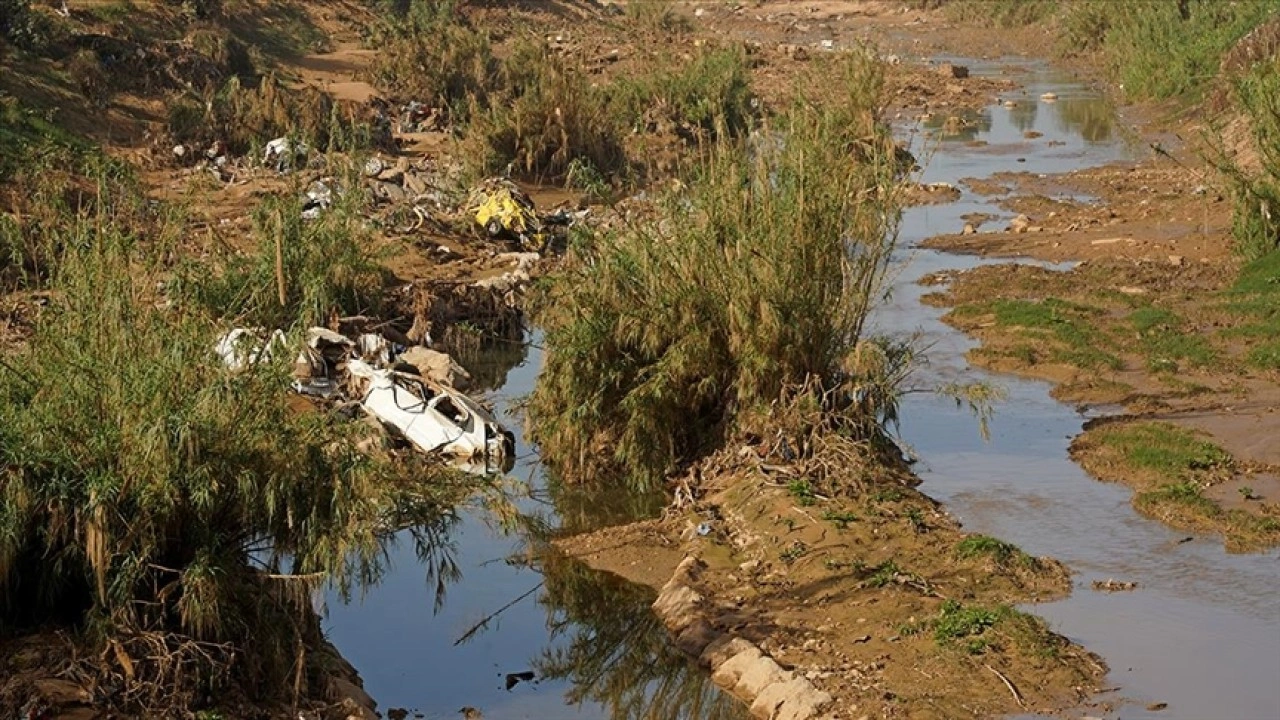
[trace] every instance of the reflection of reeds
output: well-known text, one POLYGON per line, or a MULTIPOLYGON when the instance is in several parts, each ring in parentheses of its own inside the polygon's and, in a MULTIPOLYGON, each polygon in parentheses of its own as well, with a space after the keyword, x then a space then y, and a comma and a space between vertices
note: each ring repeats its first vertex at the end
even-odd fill
POLYGON ((592 570, 578 561, 550 552, 541 558, 547 593, 539 601, 548 610, 548 626, 559 647, 548 649, 534 664, 541 677, 566 680, 573 685, 566 698, 572 704, 589 701, 605 705, 612 720, 650 720, 654 718, 684 718, 690 720, 737 720, 748 716, 745 707, 713 686, 706 672, 670 644, 666 629, 649 608, 655 597, 652 589, 631 584, 609 574, 592 570))
POLYGON ((1088 142, 1105 142, 1111 138, 1113 122, 1113 109, 1106 101, 1098 99, 1080 99, 1064 98, 1057 101, 1054 105, 1058 126, 1063 132, 1077 134, 1088 142))

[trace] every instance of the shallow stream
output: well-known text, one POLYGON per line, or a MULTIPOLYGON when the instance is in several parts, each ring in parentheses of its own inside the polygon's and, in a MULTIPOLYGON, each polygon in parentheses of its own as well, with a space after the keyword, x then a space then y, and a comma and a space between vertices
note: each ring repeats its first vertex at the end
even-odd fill
MULTIPOLYGON (((1088 707, 1075 715, 1135 718, 1250 720, 1280 717, 1280 576, 1276 553, 1227 556, 1219 539, 1192 539, 1136 514, 1127 489, 1094 481, 1067 458, 1067 445, 1087 417, 1049 397, 1049 385, 969 369, 963 355, 973 342, 940 322, 942 311, 922 305, 919 277, 938 270, 974 267, 980 260, 914 248, 924 237, 959 230, 968 212, 1010 217, 989 198, 964 192, 955 203, 914 208, 905 213, 894 295, 875 317, 878 328, 896 333, 917 332, 930 349, 919 381, 986 380, 1006 387, 1009 398, 997 408, 989 443, 982 440, 975 420, 948 399, 909 394, 902 409, 902 436, 918 456, 923 491, 945 503, 970 531, 996 535, 1034 554, 1055 556, 1076 571, 1074 594, 1066 600, 1031 607, 1057 630, 1098 653, 1109 663, 1112 713, 1088 707), (1137 581, 1134 592, 1103 594, 1089 589, 1093 579, 1137 581), (1168 703, 1163 712, 1145 710, 1151 703, 1168 703)), ((325 627, 342 654, 358 668, 382 711, 404 707, 412 717, 455 718, 475 707, 489 720, 524 718, 739 718, 747 714, 671 647, 648 609, 653 594, 538 549, 528 533, 507 534, 487 524, 484 510, 467 511, 426 543, 416 545, 411 530, 400 533, 386 578, 349 603, 328 597, 325 627)), ((1095 93, 1036 64, 1018 63, 1025 86, 1012 109, 997 104, 969 118, 964 132, 938 143, 921 180, 952 183, 1002 172, 1059 173, 1124 159, 1130 152, 1117 133, 1113 114, 1095 93), (1054 104, 1037 100, 1045 91, 1058 94, 1054 104)), ((516 476, 529 482, 535 496, 520 505, 552 526, 599 527, 653 510, 652 502, 620 495, 584 498, 555 493, 524 436, 512 403, 531 390, 540 361, 535 339, 528 352, 504 352, 489 373, 497 389, 490 396, 517 438, 516 476)), ((1006 72, 1007 64, 958 61, 976 74, 1006 72)), ((906 130, 919 134, 946 118, 906 130)))

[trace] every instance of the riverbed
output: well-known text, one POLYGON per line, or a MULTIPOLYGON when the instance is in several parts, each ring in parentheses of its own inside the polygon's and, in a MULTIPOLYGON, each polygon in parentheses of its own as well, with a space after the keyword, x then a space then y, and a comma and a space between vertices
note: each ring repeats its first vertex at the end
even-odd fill
MULTIPOLYGON (((1091 479, 1067 457, 1067 445, 1091 414, 1052 400, 1048 384, 979 372, 963 361, 973 341, 940 322, 941 311, 921 304, 920 278, 941 270, 970 268, 983 260, 919 249, 917 243, 938 233, 959 231, 969 213, 993 214, 1001 227, 1011 214, 995 206, 1000 197, 974 194, 959 181, 1003 172, 1060 173, 1130 159, 1136 151, 1099 94, 1039 64, 1018 61, 1020 89, 961 122, 962 131, 942 138, 942 117, 901 125, 924 160, 922 183, 950 183, 962 190, 956 202, 912 208, 904 214, 891 298, 876 314, 875 326, 893 334, 916 333, 928 359, 914 380, 920 387, 959 380, 991 382, 1007 389, 984 440, 973 417, 949 400, 922 393, 905 397, 900 435, 916 457, 923 491, 943 502, 971 531, 995 535, 1037 555, 1052 555, 1076 571, 1071 598, 1031 607, 1057 630, 1101 655, 1111 667, 1110 691, 1076 715, 1134 718, 1271 718, 1280 706, 1280 684, 1273 682, 1280 662, 1280 594, 1275 592, 1277 554, 1227 555, 1215 538, 1192 539, 1135 513, 1128 490, 1091 479), (1133 592, 1103 594, 1090 589, 1094 580, 1137 582, 1133 592)), ((526 482, 532 495, 516 502, 521 511, 539 519, 540 530, 503 531, 481 507, 463 510, 445 533, 416 544, 411 530, 400 533, 385 579, 348 603, 328 597, 326 628, 337 647, 359 670, 382 711, 399 707, 426 718, 464 717, 469 707, 489 718, 728 718, 745 716, 745 710, 711 686, 699 670, 673 649, 647 609, 651 593, 548 552, 538 538, 561 525, 580 531, 652 513, 662 501, 616 493, 588 498, 566 494, 547 475, 523 435, 517 401, 532 389, 542 354, 535 333, 526 352, 501 354, 489 397, 517 437, 516 477, 526 482)), ((1011 64, 947 58, 980 74, 1008 73, 1011 64)))

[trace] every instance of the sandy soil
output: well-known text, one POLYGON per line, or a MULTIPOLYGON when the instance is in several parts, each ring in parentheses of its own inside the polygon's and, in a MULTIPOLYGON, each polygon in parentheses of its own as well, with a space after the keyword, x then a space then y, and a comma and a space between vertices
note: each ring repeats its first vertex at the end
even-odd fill
MULTIPOLYGON (((1030 619, 1001 608, 1008 604, 1050 599, 1069 591, 1066 569, 1048 558, 1032 559, 997 544, 974 554, 960 550, 966 535, 942 507, 910 488, 915 482, 901 467, 862 478, 857 467, 829 474, 830 494, 800 495, 791 486, 806 474, 765 453, 734 448, 702 464, 686 485, 690 500, 661 520, 561 540, 562 548, 592 565, 659 588, 682 559, 693 554, 708 564, 699 589, 711 600, 708 621, 751 640, 834 696, 839 717, 958 718, 1059 710, 1086 701, 1105 672, 1099 660, 1030 619), (946 623, 958 610, 975 612, 959 630, 946 623)), ((1085 261, 1066 274, 1006 265, 954 277, 935 301, 960 307, 992 296, 1038 300, 1050 296, 1097 304, 1121 347, 1127 297, 1172 307, 1195 329, 1226 319, 1199 307, 1199 297, 1225 289, 1237 267, 1226 240, 1229 205, 1190 152, 1170 144, 1170 152, 1138 166, 1112 166, 1054 179, 1013 174, 983 181, 1009 191, 1008 209, 1029 216, 1028 232, 988 232, 935 238, 930 246, 985 255, 1085 261), (1062 187, 1102 199, 1101 203, 1061 203, 1050 198, 1062 187)), ((906 118, 982 107, 1013 85, 1004 79, 968 77, 929 59, 944 53, 980 58, 1041 53, 1039 30, 995 31, 950 24, 939 12, 910 9, 890 0, 702 4, 686 35, 642 38, 620 27, 614 14, 587 3, 563 1, 481 5, 476 16, 504 38, 522 30, 556 38, 557 47, 602 77, 643 66, 658 53, 686 53, 704 42, 745 42, 755 60, 752 77, 764 102, 781 102, 817 54, 868 42, 887 60, 886 116, 906 118)), ((1132 414, 1202 429, 1240 461, 1241 474, 1219 479, 1206 496, 1250 513, 1280 499, 1280 449, 1265 440, 1280 433, 1280 394, 1273 375, 1209 366, 1164 373, 1147 372, 1142 353, 1116 349, 1120 365, 1104 372, 1066 362, 1024 362, 1008 351, 1025 341, 978 313, 953 321, 985 342, 974 363, 1056 381, 1063 399, 1094 403, 1124 403, 1132 414), (1245 500, 1237 490, 1247 483, 1260 500, 1245 500)), ((194 210, 211 242, 244 243, 250 210, 264 193, 307 186, 313 173, 287 179, 258 170, 212 185, 204 174, 167 163, 150 133, 164 110, 146 98, 122 97, 105 112, 114 150, 148 165, 143 179, 157 198, 199 198, 194 210)), ((504 271, 504 248, 444 223, 378 237, 396 283, 465 282, 504 271)), ((314 24, 328 37, 327 50, 284 61, 294 81, 320 87, 339 101, 363 105, 381 97, 366 73, 374 52, 358 42, 362 9, 352 3, 305 3, 314 24)), ((455 162, 459 151, 445 132, 405 134, 386 160, 442 167, 455 162)), ((9 78, 2 85, 13 94, 53 93, 75 102, 68 88, 36 88, 9 78)), ((534 188, 540 207, 579 204, 577 196, 534 188)), ((671 168, 671 138, 650 138, 657 169, 671 168)), ((918 202, 945 202, 955 194, 944 189, 922 189, 918 202)), ((1246 348, 1223 346, 1223 357, 1238 358, 1246 348)))

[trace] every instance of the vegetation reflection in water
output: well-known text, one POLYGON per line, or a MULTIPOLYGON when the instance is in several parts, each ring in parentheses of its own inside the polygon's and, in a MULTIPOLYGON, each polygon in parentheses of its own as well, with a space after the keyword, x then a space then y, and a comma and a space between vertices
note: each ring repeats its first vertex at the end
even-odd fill
POLYGON ((547 589, 538 602, 546 608, 551 638, 557 643, 533 663, 543 678, 568 680, 573 685, 565 700, 574 705, 588 700, 607 706, 612 720, 654 720, 672 718, 691 720, 735 720, 749 716, 742 704, 720 691, 694 662, 669 643, 669 634, 649 608, 656 596, 652 590, 589 568, 581 562, 549 549, 538 558, 547 589))

